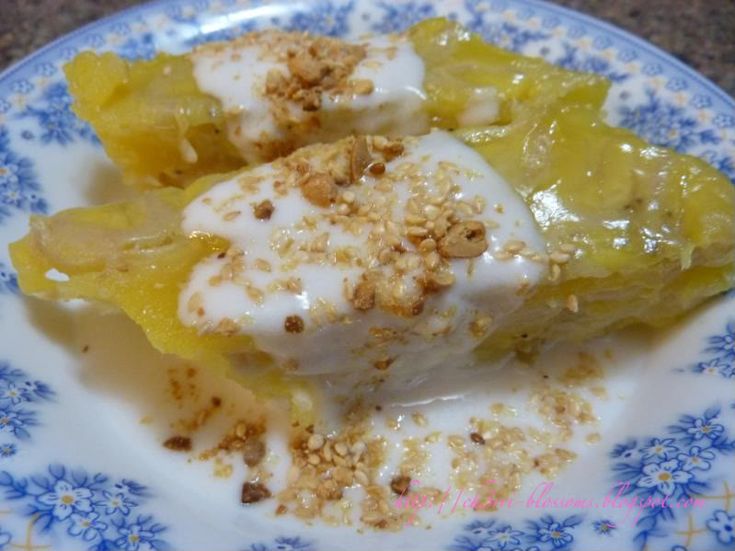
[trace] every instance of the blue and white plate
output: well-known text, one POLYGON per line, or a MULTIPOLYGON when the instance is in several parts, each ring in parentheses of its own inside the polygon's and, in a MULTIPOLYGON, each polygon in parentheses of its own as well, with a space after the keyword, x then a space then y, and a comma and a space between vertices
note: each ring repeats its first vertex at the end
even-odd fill
MULTIPOLYGON (((398 31, 424 18, 446 14, 499 45, 570 68, 604 74, 614 82, 607 105, 610 122, 630 128, 650 141, 702 157, 735 180, 735 102, 718 88, 659 49, 600 21, 536 0, 351 0, 345 1, 165 0, 126 11, 78 30, 35 53, 0 76, 0 394, 0 549, 229 551, 407 549, 473 551, 631 550, 712 551, 735 548, 735 296, 721 296, 663 335, 623 337, 591 344, 605 349, 606 392, 597 394, 595 435, 577 447, 578 458, 554 480, 553 503, 529 501, 538 481, 526 481, 511 509, 490 513, 421 511, 421 523, 398 532, 380 533, 348 526, 308 525, 287 516, 274 516, 272 506, 245 507, 237 503, 244 465, 213 464, 161 448, 171 421, 192 414, 195 401, 216 391, 226 403, 236 403, 239 390, 222 381, 188 376, 175 362, 152 352, 137 329, 115 314, 101 316, 83 305, 63 307, 21 297, 5 245, 25 234, 29 215, 108 200, 125 193, 92 130, 73 115, 61 66, 83 49, 113 50, 128 58, 149 58, 159 50, 182 51, 204 41, 230 38, 249 30, 272 26, 342 36, 398 31), (669 506, 632 506, 664 495, 669 506), (622 484, 621 497, 615 497, 615 484, 622 484)), ((450 402, 439 406, 444 424, 460 419, 461 405, 450 402)))

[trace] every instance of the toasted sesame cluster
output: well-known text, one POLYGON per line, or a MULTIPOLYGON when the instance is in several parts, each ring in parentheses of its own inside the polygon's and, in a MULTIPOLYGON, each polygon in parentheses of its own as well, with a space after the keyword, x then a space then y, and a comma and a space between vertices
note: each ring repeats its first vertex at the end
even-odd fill
POLYGON ((292 464, 287 475, 287 487, 277 495, 279 502, 277 514, 289 512, 303 519, 323 518, 336 524, 349 523, 352 504, 346 493, 351 487, 360 487, 365 491, 361 503, 360 521, 368 526, 380 529, 398 529, 405 521, 405 515, 391 506, 389 489, 377 481, 378 470, 383 464, 385 457, 385 441, 380 437, 370 435, 365 411, 358 408, 347 415, 345 429, 335 434, 322 434, 309 427, 305 430, 296 432, 291 443, 292 464))

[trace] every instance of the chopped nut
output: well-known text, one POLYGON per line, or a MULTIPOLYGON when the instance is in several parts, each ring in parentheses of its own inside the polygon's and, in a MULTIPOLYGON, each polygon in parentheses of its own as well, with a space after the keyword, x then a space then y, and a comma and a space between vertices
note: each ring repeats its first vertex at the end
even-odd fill
POLYGON ((354 308, 358 310, 365 311, 372 309, 375 305, 375 286, 370 280, 363 279, 355 287, 351 301, 354 308))
POLYGON ((472 432, 471 434, 470 432, 470 438, 473 442, 481 445, 485 445, 486 442, 485 439, 480 433, 476 432, 472 432))
POLYGON ((264 457, 266 452, 266 447, 263 441, 259 438, 251 437, 245 441, 243 449, 243 459, 247 466, 252 468, 258 465, 264 457))
POLYGON ((475 221, 464 221, 456 224, 450 227, 446 235, 438 243, 438 249, 442 256, 450 258, 473 258, 481 255, 487 250, 488 246, 485 233, 485 227, 481 222, 475 221))
POLYGON ((302 83, 309 86, 313 86, 319 83, 328 71, 328 65, 310 56, 302 55, 294 55, 288 59, 288 67, 292 74, 298 78, 302 83))
POLYGON ((192 443, 189 437, 182 436, 173 436, 164 441, 163 446, 173 451, 190 451, 192 448, 192 443))
POLYGON ((272 202, 267 199, 253 206, 253 212, 256 219, 263 220, 269 220, 274 212, 275 208, 272 202))
POLYGON ((573 313, 577 313, 579 310, 579 306, 577 296, 573 294, 569 294, 566 300, 566 309, 573 313))
POLYGON ((328 174, 324 173, 317 173, 309 176, 302 182, 301 187, 302 195, 311 203, 320 207, 327 207, 336 200, 337 196, 336 184, 334 178, 328 174))
POLYGON ((271 492, 265 485, 259 482, 245 482, 242 487, 241 496, 241 502, 245 504, 250 504, 259 502, 270 497, 271 497, 271 492))
POLYGON ((291 333, 299 333, 303 332, 304 328, 304 321, 300 316, 296 315, 290 315, 285 318, 284 325, 286 332, 291 333))
POLYGON ((353 183, 360 179, 364 173, 365 169, 372 163, 372 158, 365 137, 362 136, 355 138, 350 157, 350 162, 351 180, 353 183))
POLYGON ((398 475, 393 477, 390 483, 390 486, 393 492, 398 495, 403 495, 409 490, 411 481, 411 477, 404 475, 398 475))
POLYGON ((451 272, 445 271, 439 271, 441 272, 430 273, 420 281, 425 291, 431 293, 440 291, 443 288, 452 285, 455 281, 455 277, 451 272))

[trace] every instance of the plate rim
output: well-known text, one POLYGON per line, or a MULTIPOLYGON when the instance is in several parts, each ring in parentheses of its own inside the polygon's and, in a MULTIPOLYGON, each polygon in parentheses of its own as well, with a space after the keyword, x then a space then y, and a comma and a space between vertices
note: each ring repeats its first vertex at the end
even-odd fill
MULTIPOLYGON (((561 14, 569 18, 603 30, 624 40, 632 42, 660 60, 672 65, 703 85, 708 91, 719 98, 729 108, 735 110, 735 98, 702 73, 679 59, 672 53, 642 37, 615 24, 589 14, 546 0, 510 0, 511 3, 526 4, 530 6, 561 14)), ((150 0, 141 4, 128 7, 85 24, 56 38, 11 64, 0 72, 0 85, 26 65, 89 31, 138 14, 143 14, 160 6, 187 4, 190 0, 150 0)), ((243 9, 250 9, 270 2, 262 0, 257 0, 243 9)), ((299 0, 277 0, 278 3, 289 4, 298 4, 299 0)), ((439 4, 441 0, 425 0, 433 4, 439 4)), ((373 3, 377 0, 367 0, 373 3)))

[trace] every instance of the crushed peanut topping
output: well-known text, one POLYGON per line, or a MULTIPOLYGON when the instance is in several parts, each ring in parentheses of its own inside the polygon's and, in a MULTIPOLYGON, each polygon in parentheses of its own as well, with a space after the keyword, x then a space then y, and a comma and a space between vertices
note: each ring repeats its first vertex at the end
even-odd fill
POLYGON ((256 482, 245 482, 242 487, 241 494, 241 503, 246 504, 250 504, 257 503, 263 500, 271 497, 271 492, 263 483, 255 481, 256 482))
POLYGON ((304 328, 304 321, 300 316, 296 315, 286 316, 284 323, 284 327, 287 333, 299 333, 303 332, 304 328))
MULTIPOLYGON (((257 85, 255 92, 268 102, 270 113, 277 127, 287 130, 288 139, 266 136, 255 144, 262 158, 270 159, 285 155, 308 141, 308 136, 321 127, 320 111, 325 97, 331 98, 365 96, 372 94, 375 88, 373 81, 365 78, 351 78, 358 64, 366 59, 368 52, 367 44, 354 44, 330 37, 311 35, 306 33, 266 30, 246 34, 228 43, 216 43, 199 46, 193 55, 228 55, 230 61, 238 61, 244 48, 257 51, 256 59, 264 62, 277 63, 276 67, 270 68, 257 85)), ((242 128, 236 128, 233 133, 237 136, 242 133, 242 128)), ((191 149, 182 144, 182 151, 187 152, 191 149)))
POLYGON ((304 196, 309 202, 319 207, 329 207, 337 199, 337 190, 335 180, 332 176, 326 173, 315 173, 306 177, 301 185, 301 189, 304 196))
POLYGON ((163 446, 170 450, 177 451, 190 451, 192 448, 192 442, 190 437, 181 436, 173 436, 164 441, 163 446))
POLYGON ((411 480, 410 476, 402 475, 398 475, 393 477, 390 483, 391 490, 397 495, 404 495, 409 490, 410 486, 411 480))
POLYGON ((485 226, 481 222, 475 221, 466 221, 455 224, 448 229, 447 233, 438 243, 438 249, 441 255, 448 258, 473 258, 481 255, 488 249, 488 243, 485 234, 485 226))
POLYGON ((365 311, 372 309, 375 305, 375 292, 376 292, 374 283, 366 279, 364 279, 357 284, 354 289, 351 301, 354 308, 358 310, 365 311))
POLYGON ((260 220, 269 220, 274 212, 275 208, 273 204, 270 200, 265 200, 253 206, 253 213, 255 217, 260 220))

